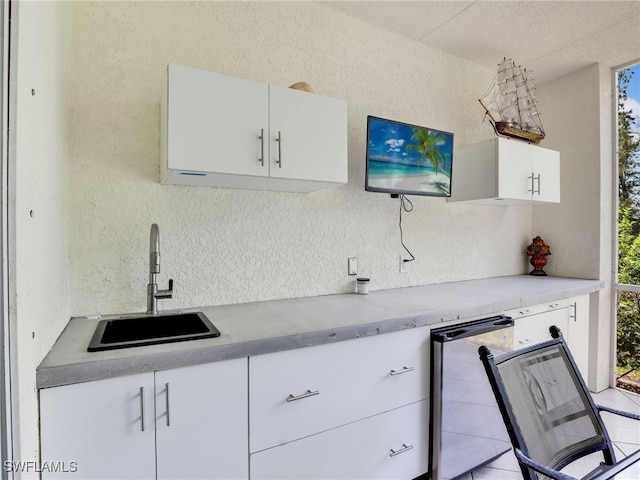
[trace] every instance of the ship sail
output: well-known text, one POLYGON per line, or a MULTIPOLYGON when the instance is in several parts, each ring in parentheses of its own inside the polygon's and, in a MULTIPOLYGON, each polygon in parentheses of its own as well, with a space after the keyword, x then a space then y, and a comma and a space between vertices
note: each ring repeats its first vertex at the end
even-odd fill
POLYGON ((490 121, 497 135, 517 138, 538 143, 546 136, 542 124, 539 113, 536 106, 535 89, 531 73, 520 66, 516 66, 512 59, 505 58, 499 65, 497 74, 494 81, 487 91, 479 101, 485 109, 485 115, 489 117, 490 121))

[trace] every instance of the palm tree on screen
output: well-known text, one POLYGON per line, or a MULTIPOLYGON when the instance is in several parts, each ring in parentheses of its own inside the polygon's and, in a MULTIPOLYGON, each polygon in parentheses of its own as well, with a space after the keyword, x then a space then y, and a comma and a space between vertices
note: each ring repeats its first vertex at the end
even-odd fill
POLYGON ((417 165, 419 168, 425 160, 428 160, 434 168, 437 176, 438 171, 443 169, 445 162, 444 154, 437 147, 445 142, 445 137, 440 133, 425 129, 414 128, 412 137, 411 138, 415 143, 408 144, 406 148, 407 151, 415 150, 421 155, 417 165))

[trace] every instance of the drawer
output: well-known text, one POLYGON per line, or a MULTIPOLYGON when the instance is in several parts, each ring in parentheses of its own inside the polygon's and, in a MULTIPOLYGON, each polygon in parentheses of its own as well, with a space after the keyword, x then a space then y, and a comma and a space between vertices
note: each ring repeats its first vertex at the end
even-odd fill
POLYGON ((567 307, 572 303, 569 299, 563 299, 546 303, 520 307, 504 311, 503 314, 512 318, 515 319, 547 312, 550 311, 567 307))
POLYGON ((429 329, 425 327, 335 343, 250 357, 249 374, 250 452, 255 452, 323 431, 427 398, 429 394, 428 342, 429 329))
POLYGON ((522 348, 537 343, 549 340, 552 338, 549 332, 549 326, 556 325, 566 336, 569 322, 570 306, 565 306, 562 308, 551 309, 541 313, 530 315, 515 319, 514 324, 514 349, 522 348))
POLYGON ((425 473, 428 468, 428 399, 299 440, 251 455, 250 459, 252 479, 368 479, 415 478, 425 473))

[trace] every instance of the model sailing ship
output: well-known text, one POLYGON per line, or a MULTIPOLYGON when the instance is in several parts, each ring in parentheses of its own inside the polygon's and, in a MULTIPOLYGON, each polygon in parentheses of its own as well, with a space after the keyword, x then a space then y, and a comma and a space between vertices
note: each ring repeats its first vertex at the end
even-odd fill
POLYGON ((480 101, 497 135, 516 138, 532 142, 537 144, 544 138, 545 134, 537 107, 534 92, 535 88, 530 72, 520 66, 516 66, 513 60, 505 58, 499 65, 497 76, 492 85, 480 101))

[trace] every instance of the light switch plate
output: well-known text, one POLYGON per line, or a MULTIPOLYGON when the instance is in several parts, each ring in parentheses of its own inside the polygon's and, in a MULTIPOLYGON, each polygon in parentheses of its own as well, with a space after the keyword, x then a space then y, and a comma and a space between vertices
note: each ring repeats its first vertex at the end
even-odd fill
POLYGON ((348 260, 348 275, 357 275, 357 257, 349 257, 348 260))

